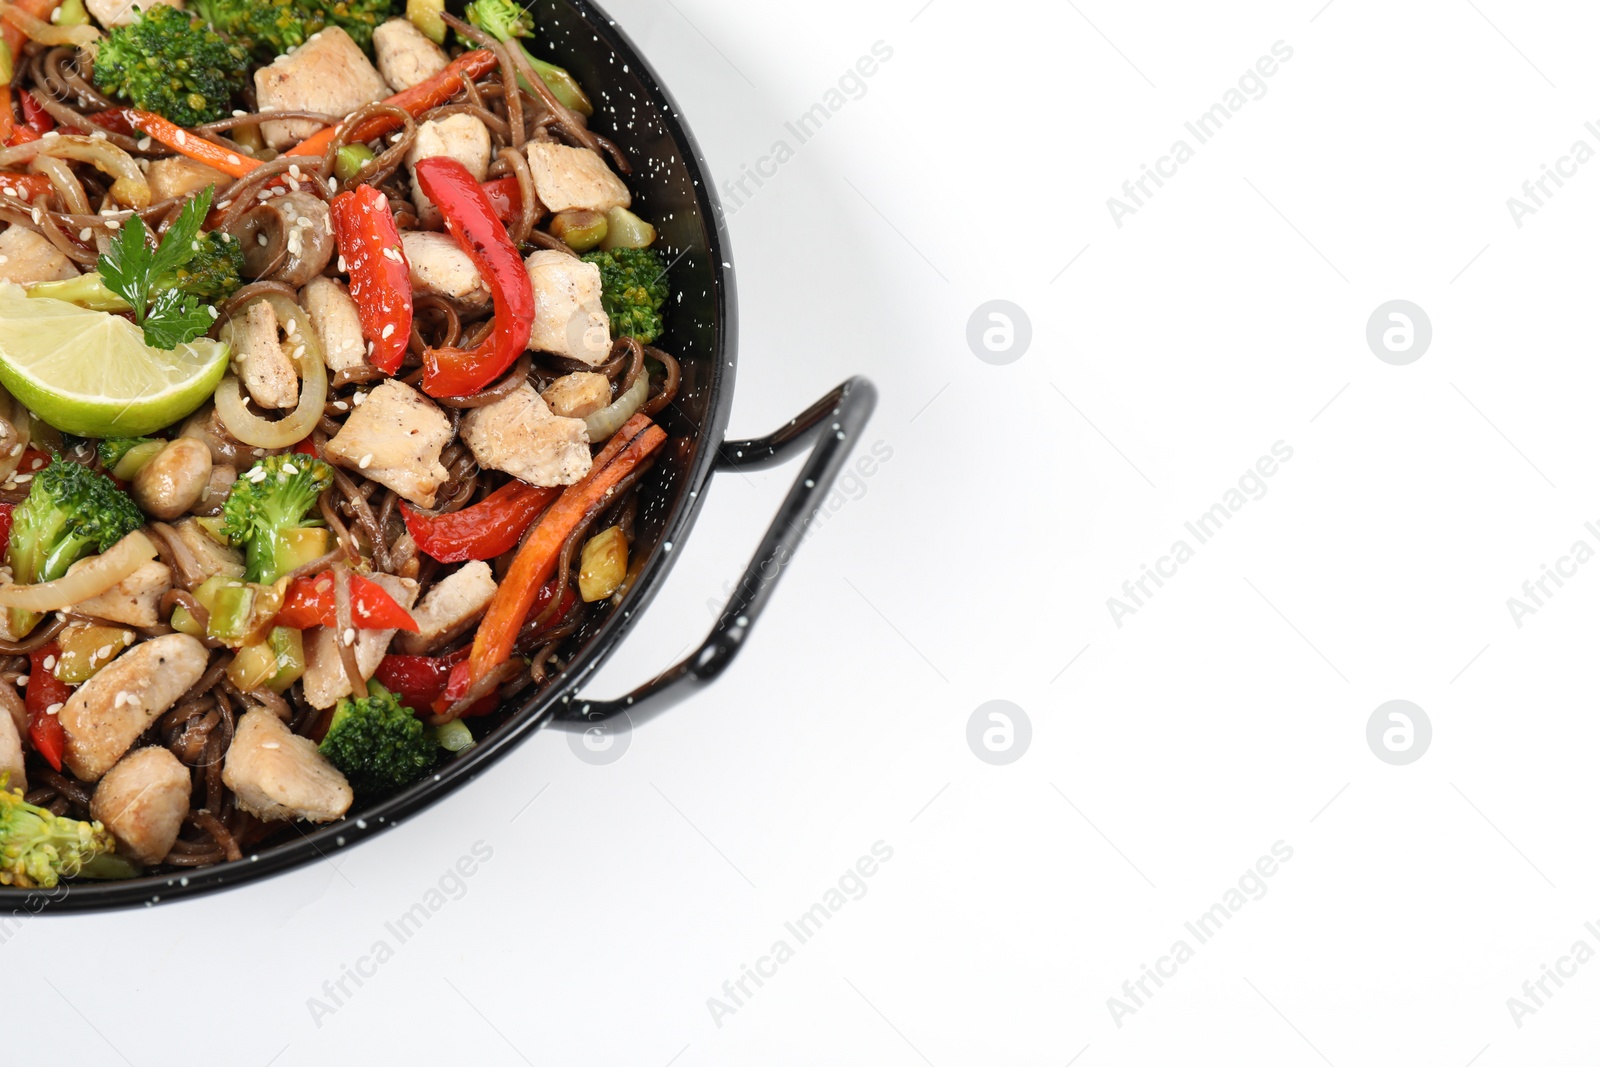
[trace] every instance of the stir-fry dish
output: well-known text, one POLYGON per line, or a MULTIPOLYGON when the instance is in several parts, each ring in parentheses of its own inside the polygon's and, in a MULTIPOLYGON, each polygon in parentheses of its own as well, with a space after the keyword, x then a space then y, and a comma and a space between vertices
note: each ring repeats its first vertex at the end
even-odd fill
POLYGON ((574 76, 528 51, 535 27, 514 0, 472 0, 459 19, 438 0, 240 0, 151 0, 0 0, 0 706, 0 886, 53 887, 63 880, 174 872, 244 857, 431 776, 552 677, 641 572, 639 486, 667 451, 668 434, 653 421, 678 393, 679 364, 658 347, 670 278, 653 226, 633 212, 624 153, 590 128, 591 100, 574 76))

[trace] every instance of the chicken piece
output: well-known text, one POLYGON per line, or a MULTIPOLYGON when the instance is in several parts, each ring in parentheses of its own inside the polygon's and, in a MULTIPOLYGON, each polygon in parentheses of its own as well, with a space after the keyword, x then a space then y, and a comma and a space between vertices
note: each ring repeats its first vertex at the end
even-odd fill
POLYGON ((146 174, 153 202, 179 197, 186 197, 208 186, 214 186, 218 193, 232 185, 233 179, 211 167, 181 155, 174 155, 152 161, 146 174))
POLYGON ((234 793, 238 807, 263 820, 300 819, 312 822, 328 822, 342 817, 353 802, 353 793, 344 775, 321 754, 313 741, 293 733, 274 713, 258 707, 241 717, 224 763, 221 779, 234 793))
POLYGON ((18 726, 11 715, 0 711, 0 788, 8 791, 20 789, 26 794, 28 788, 21 739, 18 726))
MULTIPOLYGON (((109 28, 125 25, 133 22, 139 10, 150 10, 151 0, 85 0, 85 5, 92 16, 103 26, 109 28)), ((183 0, 153 0, 154 2, 184 10, 183 0)))
POLYGON ((490 565, 481 561, 471 561, 433 586, 411 614, 419 627, 419 633, 401 633, 396 642, 397 651, 404 654, 424 654, 439 635, 456 630, 477 620, 484 613, 497 588, 490 565))
POLYGON ((171 850, 190 808, 191 778, 189 770, 167 748, 152 746, 129 753, 106 773, 94 792, 91 804, 91 817, 102 822, 118 841, 120 851, 138 863, 158 864, 171 850))
MULTIPOLYGON (((339 698, 351 695, 351 689, 336 642, 338 637, 334 627, 317 627, 305 633, 304 642, 307 668, 302 680, 305 699, 315 708, 332 707, 339 698)), ((355 635, 355 657, 362 676, 370 678, 387 652, 396 630, 356 630, 355 635)), ((370 578, 389 593, 394 600, 408 610, 416 599, 418 584, 413 580, 376 572, 370 578)))
POLYGON ((529 339, 529 348, 567 356, 595 367, 606 361, 611 348, 610 321, 601 303, 602 285, 599 267, 559 251, 542 249, 532 253, 524 262, 534 288, 535 316, 529 339))
POLYGON ((82 781, 96 781, 115 764, 141 734, 201 677, 209 663, 209 651, 197 638, 175 632, 134 645, 77 688, 59 711, 59 720, 66 733, 65 764, 82 781))
POLYGON ((627 207, 632 203, 628 188, 609 168, 601 156, 586 148, 571 147, 554 142, 531 141, 527 146, 527 154, 538 199, 551 213, 572 209, 587 209, 603 213, 613 207, 627 207))
MULTIPOLYGON (((276 58, 272 64, 257 69, 254 78, 260 110, 306 110, 339 116, 347 115, 363 105, 389 96, 387 85, 367 57, 341 27, 324 28, 295 49, 276 58)), ((304 120, 264 121, 260 126, 263 138, 273 149, 285 149, 322 129, 318 123, 304 120)))
POLYGON ((372 36, 378 71, 393 91, 397 93, 413 87, 443 70, 450 62, 444 50, 427 37, 407 19, 394 17, 374 29, 372 36))
MULTIPOLYGON (((414 171, 420 159, 443 156, 458 160, 480 183, 485 179, 493 150, 489 130, 481 120, 470 114, 455 114, 442 119, 428 121, 418 126, 416 138, 406 157, 406 165, 414 171)), ((413 172, 412 185, 412 198, 424 223, 438 217, 438 211, 422 191, 413 172)))
POLYGON ((526 383, 496 403, 471 410, 461 422, 461 435, 481 467, 505 471, 522 480, 538 486, 572 485, 588 473, 592 465, 586 424, 582 420, 555 416, 531 386, 526 383))
POLYGON ((411 283, 415 289, 456 300, 470 308, 486 308, 491 300, 491 294, 475 264, 449 234, 432 231, 408 230, 401 234, 402 248, 409 265, 411 283))
POLYGON ((40 282, 66 279, 78 276, 79 272, 70 260, 43 236, 19 225, 12 225, 0 234, 0 282, 12 282, 25 287, 40 282))
POLYGON ((588 372, 576 372, 558 378, 540 395, 555 415, 568 418, 583 418, 611 404, 613 399, 610 380, 603 374, 588 372))
MULTIPOLYGON (((173 586, 172 572, 166 564, 153 560, 145 563, 104 593, 80 602, 73 610, 77 613, 108 621, 136 627, 155 627, 162 621, 158 614, 159 601, 173 586)), ((81 561, 68 570, 82 566, 81 561)))
POLYGON ((248 307, 241 329, 235 331, 236 352, 235 357, 240 379, 252 399, 262 407, 272 409, 292 409, 298 401, 299 385, 294 362, 279 341, 279 325, 274 311, 268 301, 258 301, 248 307))
POLYGON ((324 362, 331 373, 352 369, 365 364, 365 345, 357 306, 341 281, 323 276, 312 279, 301 291, 299 302, 306 311, 321 348, 324 362))
POLYGON ((448 472, 439 460, 443 449, 451 439, 450 420, 431 401, 404 383, 390 378, 371 391, 360 405, 355 406, 339 432, 326 443, 325 456, 329 461, 354 470, 390 488, 419 507, 433 507, 437 491, 448 479, 448 472))
POLYGON ((193 558, 198 573, 196 585, 205 578, 220 574, 230 578, 238 579, 243 577, 245 570, 243 554, 240 550, 220 544, 195 519, 184 519, 171 526, 178 540, 193 558))

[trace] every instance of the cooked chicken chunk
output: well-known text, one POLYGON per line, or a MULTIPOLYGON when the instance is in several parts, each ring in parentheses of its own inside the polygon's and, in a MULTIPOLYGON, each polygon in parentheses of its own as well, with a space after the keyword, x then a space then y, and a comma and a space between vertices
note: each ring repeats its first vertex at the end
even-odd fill
POLYGON ((200 580, 218 574, 233 578, 242 578, 245 572, 243 554, 237 549, 220 544, 194 519, 184 519, 172 526, 181 545, 192 558, 200 580))
MULTIPOLYGON (((103 26, 108 28, 125 25, 131 23, 139 10, 149 10, 152 0, 86 0, 85 5, 90 13, 103 26)), ((185 7, 182 0, 153 0, 152 1, 181 9, 185 7)))
POLYGON ((400 653, 423 654, 438 636, 475 621, 485 611, 497 588, 490 565, 480 561, 471 561, 433 586, 411 614, 419 627, 419 633, 401 633, 395 645, 400 653))
POLYGON ((507 472, 522 480, 540 486, 572 485, 588 473, 592 464, 585 421, 555 416, 531 386, 525 383, 515 391, 495 403, 470 411, 461 423, 461 436, 481 466, 507 472))
POLYGON ((241 381, 251 398, 262 407, 272 409, 292 409, 298 401, 299 383, 294 362, 280 343, 278 322, 274 311, 268 301, 259 301, 249 306, 240 329, 235 331, 236 359, 241 381))
POLYGON ((110 769, 156 718, 162 714, 202 676, 209 662, 209 652, 198 639, 178 632, 133 645, 77 689, 59 711, 59 719, 66 733, 65 762, 74 775, 84 781, 96 781, 110 769))
POLYGON ((393 18, 374 29, 372 39, 378 70, 391 89, 397 93, 413 87, 443 70, 450 62, 444 51, 405 18, 393 18))
POLYGON ((325 456, 330 462, 359 471, 368 478, 393 489, 407 500, 422 507, 432 507, 439 487, 448 479, 448 472, 440 461, 441 452, 451 439, 450 421, 431 401, 404 383, 389 378, 369 393, 361 404, 355 406, 339 432, 326 443, 325 456))
MULTIPOLYGON (((308 38, 305 43, 256 70, 254 78, 260 110, 305 110, 341 116, 389 95, 386 84, 360 47, 340 27, 329 27, 308 38)), ((319 123, 302 120, 275 120, 261 123, 261 134, 270 147, 282 150, 321 130, 319 123)))
POLYGON ((12 225, 0 234, 0 282, 12 282, 25 287, 39 282, 65 279, 78 276, 79 272, 69 259, 44 237, 19 225, 12 225))
POLYGON ((592 372, 578 372, 559 377, 540 395, 555 415, 568 418, 583 418, 611 404, 613 399, 610 380, 604 375, 592 372))
MULTIPOLYGON (((338 636, 333 627, 318 627, 306 632, 304 639, 307 668, 302 681, 305 698, 314 708, 332 707, 339 698, 350 695, 351 689, 336 642, 338 636)), ((396 630, 356 630, 355 635, 355 658, 363 677, 370 677, 387 652, 396 630)), ((416 599, 418 586, 415 581, 377 572, 371 579, 385 589, 397 603, 409 610, 416 599)))
POLYGON ((475 264, 447 233, 411 230, 401 233, 402 247, 409 266, 413 288, 459 301, 471 307, 487 307, 491 299, 491 294, 475 264))
MULTIPOLYGON (((406 165, 414 171, 420 159, 443 156, 458 160, 480 183, 485 179, 492 154, 492 145, 488 128, 480 119, 468 114, 455 114, 442 119, 428 121, 418 126, 416 138, 406 157, 406 165)), ((412 184, 413 200, 424 220, 437 216, 437 210, 422 191, 420 184, 413 173, 412 184)))
POLYGON ((209 166, 181 155, 174 155, 152 161, 146 174, 153 202, 179 197, 186 197, 208 186, 214 186, 218 193, 229 187, 234 179, 209 166))
POLYGON ((342 817, 353 802, 353 793, 344 775, 319 752, 315 742, 296 734, 270 711, 258 708, 248 712, 240 719, 223 765, 222 780, 234 793, 239 807, 263 820, 302 819, 313 822, 328 822, 342 817))
POLYGON ((534 288, 535 314, 529 340, 529 348, 567 356, 596 367, 608 358, 611 342, 609 319, 601 304, 602 283, 598 265, 584 262, 557 250, 537 250, 524 261, 534 288))
MULTIPOLYGON (((159 601, 173 585, 171 570, 166 564, 153 560, 145 563, 106 592, 80 602, 75 609, 78 613, 109 621, 136 627, 154 627, 161 623, 158 613, 159 601)), ((74 568, 83 564, 74 564, 74 568)))
POLYGON ((152 746, 129 753, 106 773, 94 792, 91 804, 91 816, 103 823, 118 841, 121 852, 138 863, 157 864, 170 852, 190 808, 191 778, 189 770, 167 748, 152 746))
POLYGON ((628 207, 632 201, 629 190, 622 180, 612 173, 603 159, 593 151, 552 142, 531 141, 527 146, 527 154, 538 199, 551 213, 578 208, 604 212, 613 207, 628 207))
POLYGON ((0 780, 4 783, 0 787, 8 791, 18 789, 26 793, 27 784, 22 746, 18 727, 10 714, 0 712, 0 780))
POLYGON ((365 361, 365 345, 357 306, 341 281, 320 275, 307 284, 300 293, 300 304, 306 311, 321 347, 324 362, 330 371, 336 372, 362 366, 365 361))

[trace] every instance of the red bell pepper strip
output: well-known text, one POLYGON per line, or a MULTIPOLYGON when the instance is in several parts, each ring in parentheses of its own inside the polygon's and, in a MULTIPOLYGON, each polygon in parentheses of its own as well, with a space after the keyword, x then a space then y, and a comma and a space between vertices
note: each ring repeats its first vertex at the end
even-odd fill
MULTIPOLYGON (((298 578, 288 586, 283 605, 275 619, 275 624, 304 630, 315 626, 337 626, 335 583, 330 571, 317 575, 298 578)), ((413 617, 378 584, 352 573, 350 583, 352 626, 357 629, 397 629, 417 633, 418 626, 413 617)))
POLYGON ((471 350, 453 348, 425 349, 423 391, 433 396, 469 396, 488 386, 508 370, 526 348, 535 312, 532 284, 521 257, 481 185, 461 162, 443 155, 419 160, 412 171, 424 194, 439 208, 449 233, 476 266, 491 290, 495 314, 493 332, 482 344, 471 350))
POLYGON ((56 128, 56 121, 42 106, 32 91, 24 89, 19 98, 25 127, 41 137, 56 128))
POLYGON ((53 192, 53 185, 45 174, 25 174, 8 172, 0 175, 0 191, 35 204, 39 198, 53 192))
POLYGON ((410 271, 387 197, 373 186, 363 185, 335 196, 330 208, 341 268, 350 274, 349 294, 356 302, 363 333, 371 348, 367 361, 388 375, 398 370, 410 340, 413 311, 410 271))
POLYGON ((13 524, 13 514, 16 506, 12 504, 0 504, 0 558, 4 558, 8 550, 13 524))
MULTIPOLYGON (((428 713, 445 692, 453 668, 464 665, 471 648, 463 648, 445 655, 436 657, 416 655, 388 655, 381 661, 375 676, 379 682, 396 694, 401 704, 420 714, 428 713)), ((496 695, 490 694, 469 708, 464 717, 474 717, 492 713, 498 705, 496 695)))
POLYGON ((643 415, 634 415, 597 455, 591 473, 579 482, 566 488, 554 504, 544 513, 518 553, 489 606, 475 636, 470 663, 470 681, 476 683, 509 659, 519 632, 541 588, 554 570, 563 544, 591 509, 602 506, 618 483, 666 442, 667 434, 643 415))
POLYGON ((306 455, 315 458, 320 458, 313 438, 307 437, 294 446, 292 451, 296 453, 306 455))
MULTIPOLYGON (((461 90, 464 81, 473 81, 495 67, 498 61, 494 53, 487 49, 474 49, 463 54, 434 76, 384 100, 385 104, 406 110, 414 117, 443 104, 461 90)), ((365 121, 345 138, 347 143, 366 142, 400 127, 402 122, 391 115, 381 115, 365 121)), ((325 128, 290 149, 286 154, 294 156, 322 156, 339 132, 339 126, 325 128)))
POLYGON ((435 516, 419 513, 402 502, 400 507, 408 530, 422 552, 441 562, 451 563, 467 560, 490 560, 514 548, 531 523, 561 493, 558 488, 532 486, 520 481, 512 481, 476 504, 453 513, 435 516))
POLYGON ((52 670, 62 654, 58 643, 52 642, 31 653, 29 679, 25 689, 24 706, 28 713, 28 734, 34 748, 57 771, 61 770, 66 743, 65 731, 57 715, 72 693, 72 688, 56 678, 52 670))
POLYGON ((125 115, 130 126, 191 159, 211 167, 235 178, 243 177, 262 165, 260 161, 216 144, 196 134, 192 134, 160 115, 135 109, 127 109, 125 115))
POLYGON ((509 222, 520 212, 521 202, 520 186, 515 175, 483 182, 483 189, 497 217, 503 222, 509 222))

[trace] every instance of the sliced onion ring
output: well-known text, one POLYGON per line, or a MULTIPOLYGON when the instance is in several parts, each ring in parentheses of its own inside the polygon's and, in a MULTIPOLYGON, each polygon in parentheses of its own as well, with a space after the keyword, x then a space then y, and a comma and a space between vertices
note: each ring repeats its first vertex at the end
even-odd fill
POLYGON ((141 530, 134 530, 105 552, 75 563, 62 578, 45 583, 0 586, 0 607, 38 613, 67 609, 108 591, 148 561, 157 558, 157 548, 141 530))
POLYGON ((141 210, 151 205, 151 193, 147 179, 130 155, 108 141, 75 134, 62 134, 0 149, 0 168, 8 168, 42 156, 87 162, 114 179, 110 192, 113 199, 125 207, 141 210))
POLYGON ((590 443, 606 442, 632 417, 648 398, 650 387, 649 375, 647 371, 639 374, 632 386, 606 407, 591 413, 585 419, 590 443))
POLYGON ((233 349, 234 322, 240 322, 247 309, 258 301, 268 301, 286 332, 292 324, 293 350, 301 352, 295 360, 300 377, 300 392, 297 407, 287 416, 275 422, 261 418, 247 409, 237 377, 229 373, 218 386, 214 398, 217 413, 227 431, 243 444, 257 448, 278 449, 291 447, 307 437, 321 418, 328 392, 328 382, 319 342, 305 311, 282 293, 266 292, 236 309, 218 336, 233 349))

